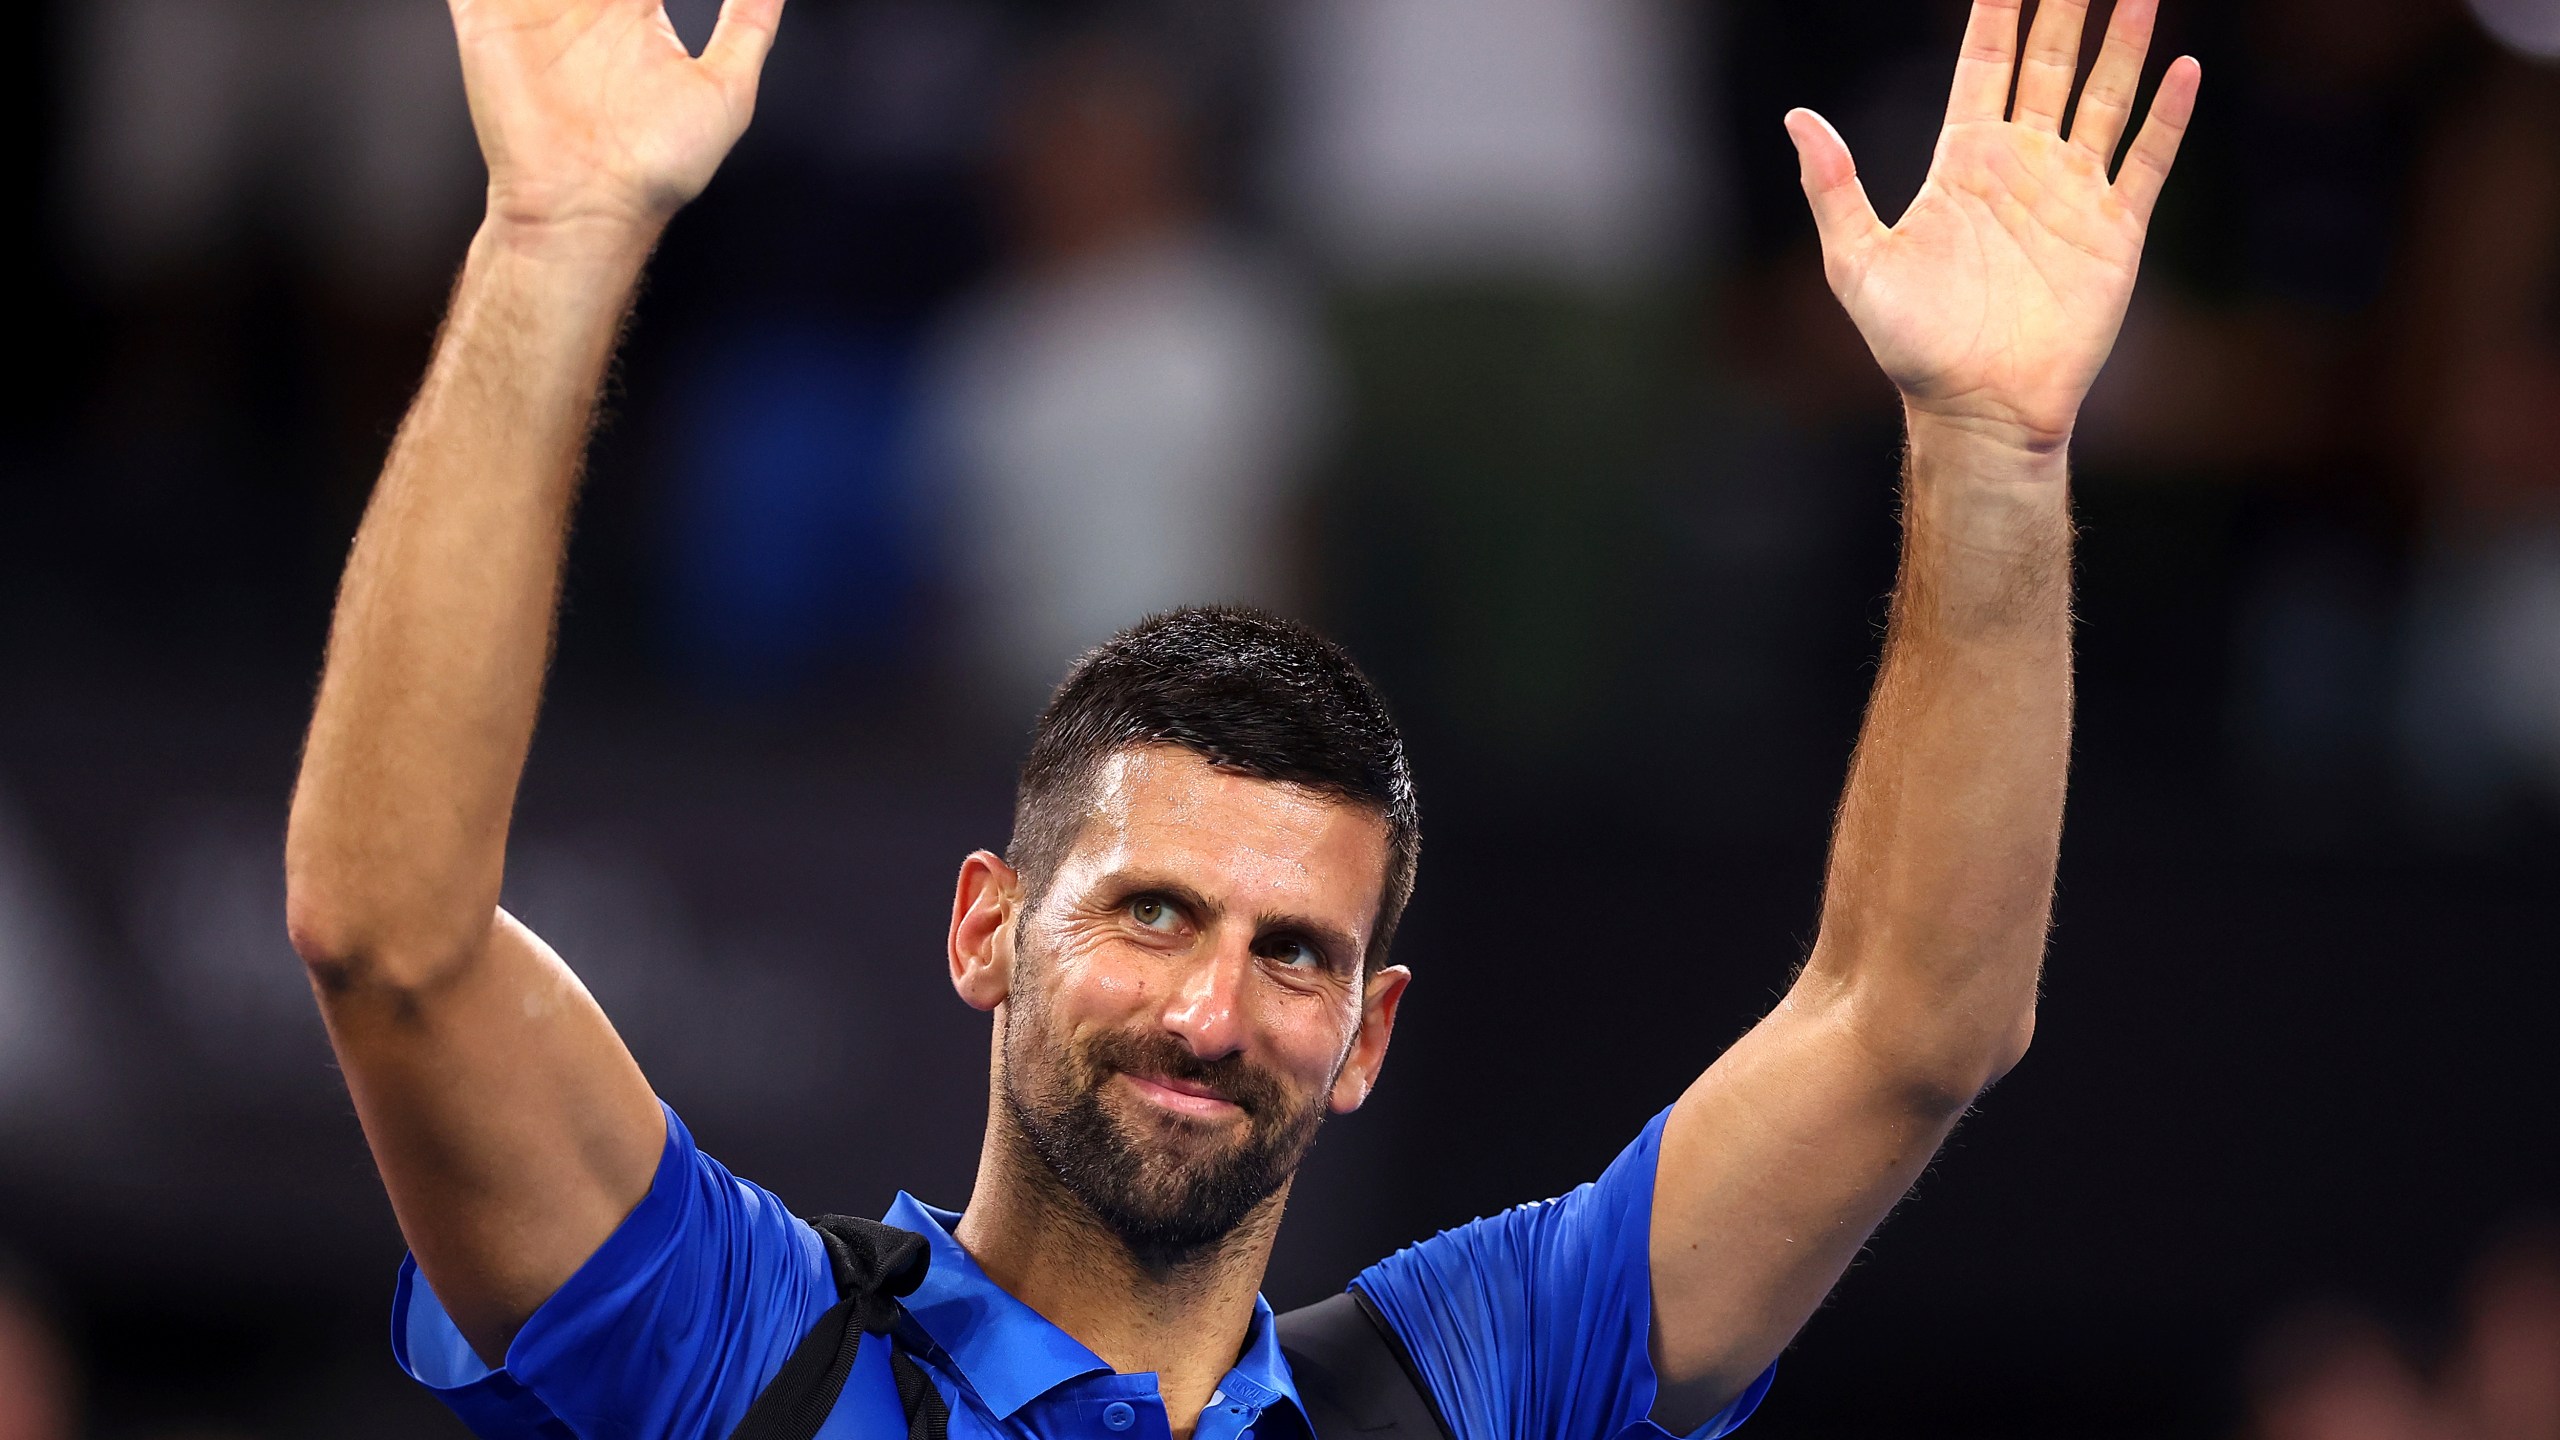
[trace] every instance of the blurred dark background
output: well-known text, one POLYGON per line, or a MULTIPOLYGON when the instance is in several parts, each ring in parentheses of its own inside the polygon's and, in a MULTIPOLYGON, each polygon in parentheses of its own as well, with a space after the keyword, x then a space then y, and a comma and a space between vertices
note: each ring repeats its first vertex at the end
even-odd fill
MULTIPOLYGON (((1010 771, 1037 698, 1075 649, 1157 605, 1240 597, 1318 618, 1375 668, 1414 734, 1432 838, 1401 956, 1420 977, 1382 1095, 1320 1143, 1270 1282, 1275 1302, 1313 1299, 1398 1242, 1585 1179, 1782 989, 1814 926, 1825 829, 1869 675, 1893 552, 1894 402, 1824 288, 1779 116, 1809 103, 1839 123, 1889 217, 1923 174, 1963 13, 1959 0, 1241 0, 1099 9, 985 0, 792 0, 753 131, 665 243, 624 355, 577 536, 558 673, 518 824, 508 901, 579 966, 706 1147, 808 1211, 965 1197, 983 1109, 984 1023, 948 996, 937 949, 958 857, 1004 839, 1010 771)), ((2041 1036, 1809 1327, 1751 1434, 2551 1440, 2560 1434, 2560 1270, 2541 1220, 2560 1200, 2560 132, 2560 0, 2171 0, 2153 63, 2196 52, 2208 83, 2123 339, 2082 426, 2082 733, 2041 1036)), ((281 819, 337 567, 476 215, 478 176, 444 10, 432 0, 50 0, 24 7, 0 95, 19 168, 0 300, 19 378, 0 387, 0 1438, 459 1435, 392 1367, 385 1320, 398 1243, 281 926, 281 819)))

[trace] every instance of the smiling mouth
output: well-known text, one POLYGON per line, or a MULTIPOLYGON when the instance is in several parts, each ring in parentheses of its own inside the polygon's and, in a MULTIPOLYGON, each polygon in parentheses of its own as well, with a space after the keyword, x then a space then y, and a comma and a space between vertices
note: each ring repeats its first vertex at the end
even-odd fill
POLYGON ((1119 1073, 1142 1098, 1153 1105, 1176 1114, 1197 1118, 1214 1119, 1242 1113, 1239 1105, 1208 1087, 1194 1082, 1171 1078, 1146 1077, 1124 1071, 1119 1073))

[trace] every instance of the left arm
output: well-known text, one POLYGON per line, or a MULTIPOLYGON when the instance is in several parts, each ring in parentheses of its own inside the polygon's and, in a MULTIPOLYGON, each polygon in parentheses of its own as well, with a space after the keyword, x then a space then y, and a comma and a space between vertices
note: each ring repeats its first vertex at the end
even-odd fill
POLYGON ((2192 59, 2173 64, 2118 176, 2107 173, 2130 112, 2157 0, 2120 0, 2067 139, 2062 130, 2088 0, 2046 0, 2019 57, 2020 0, 1977 0, 1930 179, 1895 227, 1877 220, 1840 138, 1808 111, 1788 116, 1834 288, 1903 396, 1909 436, 1903 496, 1904 547, 1885 652, 1837 821, 1818 942, 1788 996, 1681 1097, 1664 1130, 1651 1219, 1652 1353, 1665 1390, 1655 1413, 1671 1426, 1700 1420, 1743 1388, 1791 1339, 1978 1093, 2020 1058, 2030 1034, 2060 832, 2071 715, 2067 445, 2081 399, 2110 349, 2132 287, 2149 215, 2191 111, 2200 75, 2192 59))

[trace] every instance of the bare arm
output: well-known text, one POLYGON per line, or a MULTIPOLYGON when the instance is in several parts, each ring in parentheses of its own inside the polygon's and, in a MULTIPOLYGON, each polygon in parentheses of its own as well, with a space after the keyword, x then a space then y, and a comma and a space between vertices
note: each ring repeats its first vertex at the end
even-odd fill
POLYGON ((2020 1058, 2030 1037, 2062 817, 2071 714, 2067 444, 2080 401, 2107 355, 2129 297, 2149 216, 2193 104, 2199 74, 2192 60, 2174 64, 2118 178, 2107 173, 2130 110, 2156 0, 2121 0, 2068 139, 2061 132, 2087 0, 2047 0, 2019 58, 2017 0, 1977 0, 1931 179, 1890 230, 1869 209, 1841 140, 1809 111, 1789 116, 1834 287, 1904 398, 1910 445, 1904 479, 1904 545, 1885 653, 1837 822, 1819 937, 1804 970, 1777 1009, 1718 1060, 1676 1104, 1664 1133, 1651 1238, 1655 1357, 1665 1381, 1665 1422, 1701 1421, 1766 1366, 1799 1328, 1977 1094, 2020 1058), (2015 113, 2003 118, 2013 67, 2018 77, 2015 113))
POLYGON ((482 1358, 496 1364, 519 1326, 646 1194, 665 1133, 653 1093, 602 1013, 558 956, 497 907, 510 816, 547 665, 563 548, 597 390, 643 262, 668 216, 699 189, 744 125, 781 0, 729 0, 703 58, 687 57, 655 0, 453 0, 467 86, 491 176, 489 214, 474 240, 424 383, 393 445, 346 569, 287 833, 288 920, 401 1226, 428 1280, 482 1358))

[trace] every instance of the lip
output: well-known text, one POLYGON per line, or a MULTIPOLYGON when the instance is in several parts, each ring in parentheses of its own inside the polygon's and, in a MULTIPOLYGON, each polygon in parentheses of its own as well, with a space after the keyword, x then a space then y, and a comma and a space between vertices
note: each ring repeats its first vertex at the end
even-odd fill
POLYGON ((1175 1113, 1200 1118, 1218 1118, 1240 1113, 1240 1106, 1202 1086, 1180 1080, 1151 1078, 1123 1072, 1121 1076, 1148 1102, 1175 1113))

